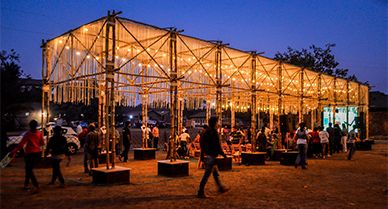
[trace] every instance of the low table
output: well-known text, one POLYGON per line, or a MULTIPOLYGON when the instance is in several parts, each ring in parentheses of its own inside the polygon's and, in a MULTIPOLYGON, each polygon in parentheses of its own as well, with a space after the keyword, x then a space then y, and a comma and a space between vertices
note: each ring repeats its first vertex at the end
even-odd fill
POLYGON ((242 152, 241 155, 241 163, 245 165, 265 165, 265 161, 267 154, 266 152, 242 152))
POLYGON ((375 142, 371 140, 365 140, 363 141, 359 141, 355 143, 356 147, 356 150, 364 151, 368 151, 372 150, 372 144, 375 142))
POLYGON ((179 177, 188 176, 189 174, 189 161, 180 160, 172 161, 172 162, 169 160, 160 160, 162 161, 158 161, 158 175, 160 176, 175 177, 179 177))
MULTIPOLYGON (((219 171, 225 171, 232 170, 232 156, 228 156, 225 158, 220 156, 219 155, 216 159, 217 166, 219 171)), ((206 167, 203 167, 205 166, 201 167, 203 169, 206 167)), ((205 165, 205 163, 201 164, 204 165, 205 165)))
POLYGON ((156 159, 156 153, 155 153, 157 149, 155 148, 134 148, 134 160, 151 160, 156 159))
POLYGON ((273 154, 272 158, 269 159, 272 161, 280 161, 281 159, 281 157, 282 153, 288 151, 285 149, 275 149, 273 154))
POLYGON ((119 166, 115 166, 115 168, 107 169, 106 166, 100 166, 102 167, 94 168, 92 170, 92 174, 93 178, 92 182, 95 184, 129 184, 130 182, 130 168, 127 168, 119 166))
POLYGON ((298 155, 298 151, 290 151, 286 152, 282 152, 281 155, 280 164, 283 165, 295 165, 295 161, 296 161, 298 155))

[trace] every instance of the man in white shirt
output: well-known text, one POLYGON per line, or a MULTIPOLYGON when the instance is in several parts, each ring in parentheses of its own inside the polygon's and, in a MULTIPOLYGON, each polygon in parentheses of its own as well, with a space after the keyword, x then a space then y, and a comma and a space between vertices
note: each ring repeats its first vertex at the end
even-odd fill
POLYGON ((329 146, 329 133, 326 131, 321 127, 319 127, 319 134, 320 142, 322 146, 322 158, 325 159, 327 155, 327 151, 330 149, 329 146))

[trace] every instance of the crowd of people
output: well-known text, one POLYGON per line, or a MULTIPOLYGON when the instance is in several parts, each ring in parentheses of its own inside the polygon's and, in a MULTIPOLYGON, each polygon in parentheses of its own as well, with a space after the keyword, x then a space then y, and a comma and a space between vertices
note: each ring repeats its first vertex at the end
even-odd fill
MULTIPOLYGON (((325 129, 321 127, 316 127, 310 130, 305 126, 305 123, 300 123, 298 128, 294 131, 284 134, 280 134, 277 128, 271 130, 265 125, 258 131, 256 135, 251 134, 251 130, 233 127, 229 130, 226 126, 221 128, 216 129, 218 141, 222 150, 218 152, 224 155, 228 154, 238 156, 244 146, 246 152, 253 147, 258 151, 267 152, 269 157, 273 154, 274 149, 298 150, 298 157, 295 163, 295 167, 301 166, 303 170, 307 168, 306 160, 307 156, 325 159, 336 153, 347 152, 347 159, 351 160, 355 150, 355 143, 358 139, 356 125, 349 131, 344 123, 340 129, 339 124, 335 124, 329 123, 329 126, 325 129)), ((41 150, 45 143, 42 133, 37 130, 38 122, 34 120, 30 122, 30 129, 24 136, 22 140, 16 148, 11 151, 11 156, 15 156, 18 151, 24 147, 25 155, 25 178, 24 189, 30 190, 29 183, 32 182, 33 187, 33 192, 39 192, 39 184, 34 174, 33 169, 42 154, 41 150)), ((92 122, 88 127, 77 127, 77 134, 84 151, 84 172, 92 176, 91 169, 98 167, 98 159, 101 154, 103 129, 98 129, 92 122)), ((53 135, 48 141, 45 155, 50 154, 52 159, 52 176, 51 180, 48 184, 53 185, 58 178, 61 187, 65 187, 65 181, 61 171, 61 162, 65 159, 67 151, 66 139, 63 135, 61 126, 55 126, 53 135)), ((204 148, 201 141, 210 129, 206 125, 201 129, 196 132, 195 137, 191 138, 188 129, 184 128, 178 138, 176 145, 177 153, 179 158, 199 157, 199 165, 204 162, 203 153, 204 148)), ((117 139, 115 146, 120 161, 127 162, 128 156, 132 141, 132 137, 130 128, 131 124, 127 120, 122 130, 121 137, 117 130, 115 134, 117 139), (121 138, 123 147, 118 146, 121 138)), ((155 126, 141 127, 143 138, 142 145, 147 148, 159 148, 159 129, 156 124, 155 126)), ((209 169, 204 177, 199 190, 200 197, 203 193, 203 188, 206 183, 208 176, 213 170, 209 169)), ((222 185, 217 186, 222 189, 222 185)))

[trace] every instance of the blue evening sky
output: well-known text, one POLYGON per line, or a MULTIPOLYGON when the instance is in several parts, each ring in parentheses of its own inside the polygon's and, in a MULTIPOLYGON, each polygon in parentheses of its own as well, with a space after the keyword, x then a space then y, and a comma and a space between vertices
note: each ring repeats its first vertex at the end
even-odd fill
POLYGON ((313 44, 323 47, 327 43, 335 43, 334 53, 342 68, 350 68, 349 74, 356 74, 360 81, 368 81, 373 86, 372 90, 377 90, 388 93, 387 41, 388 37, 387 0, 239 0, 153 0, 63 0, 1 0, 1 50, 15 49, 21 56, 21 64, 23 71, 35 78, 41 78, 41 52, 40 45, 42 39, 49 39, 81 25, 106 15, 108 10, 123 11, 121 16, 160 27, 174 26, 180 29, 184 29, 185 34, 208 40, 221 40, 236 48, 244 50, 256 50, 260 52, 264 51, 266 57, 273 57, 277 51, 285 51, 288 46, 298 49, 305 48, 313 44))

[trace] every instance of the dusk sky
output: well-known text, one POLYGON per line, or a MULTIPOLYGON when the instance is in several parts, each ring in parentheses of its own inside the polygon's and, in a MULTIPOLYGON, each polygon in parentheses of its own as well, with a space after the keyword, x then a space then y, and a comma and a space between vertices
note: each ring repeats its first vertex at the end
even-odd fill
POLYGON ((108 10, 122 11, 121 16, 160 27, 166 27, 173 26, 183 30, 185 34, 208 40, 221 40, 235 48, 243 50, 256 50, 260 52, 265 52, 264 56, 272 58, 277 51, 284 52, 288 46, 297 49, 306 48, 313 44, 323 47, 328 43, 335 43, 334 53, 341 68, 349 68, 349 74, 355 74, 361 82, 368 81, 372 85, 372 89, 388 93, 388 66, 387 1, 383 0, 272 0, 265 1, 257 0, 250 1, 246 0, 235 1, 229 0, 191 0, 166 0, 162 1, 138 0, 97 1, 75 0, 57 1, 41 0, 37 1, 29 0, 1 0, 1 50, 7 50, 14 49, 20 54, 22 70, 34 78, 41 78, 41 52, 40 45, 42 39, 50 39, 76 27, 106 15, 108 10))

